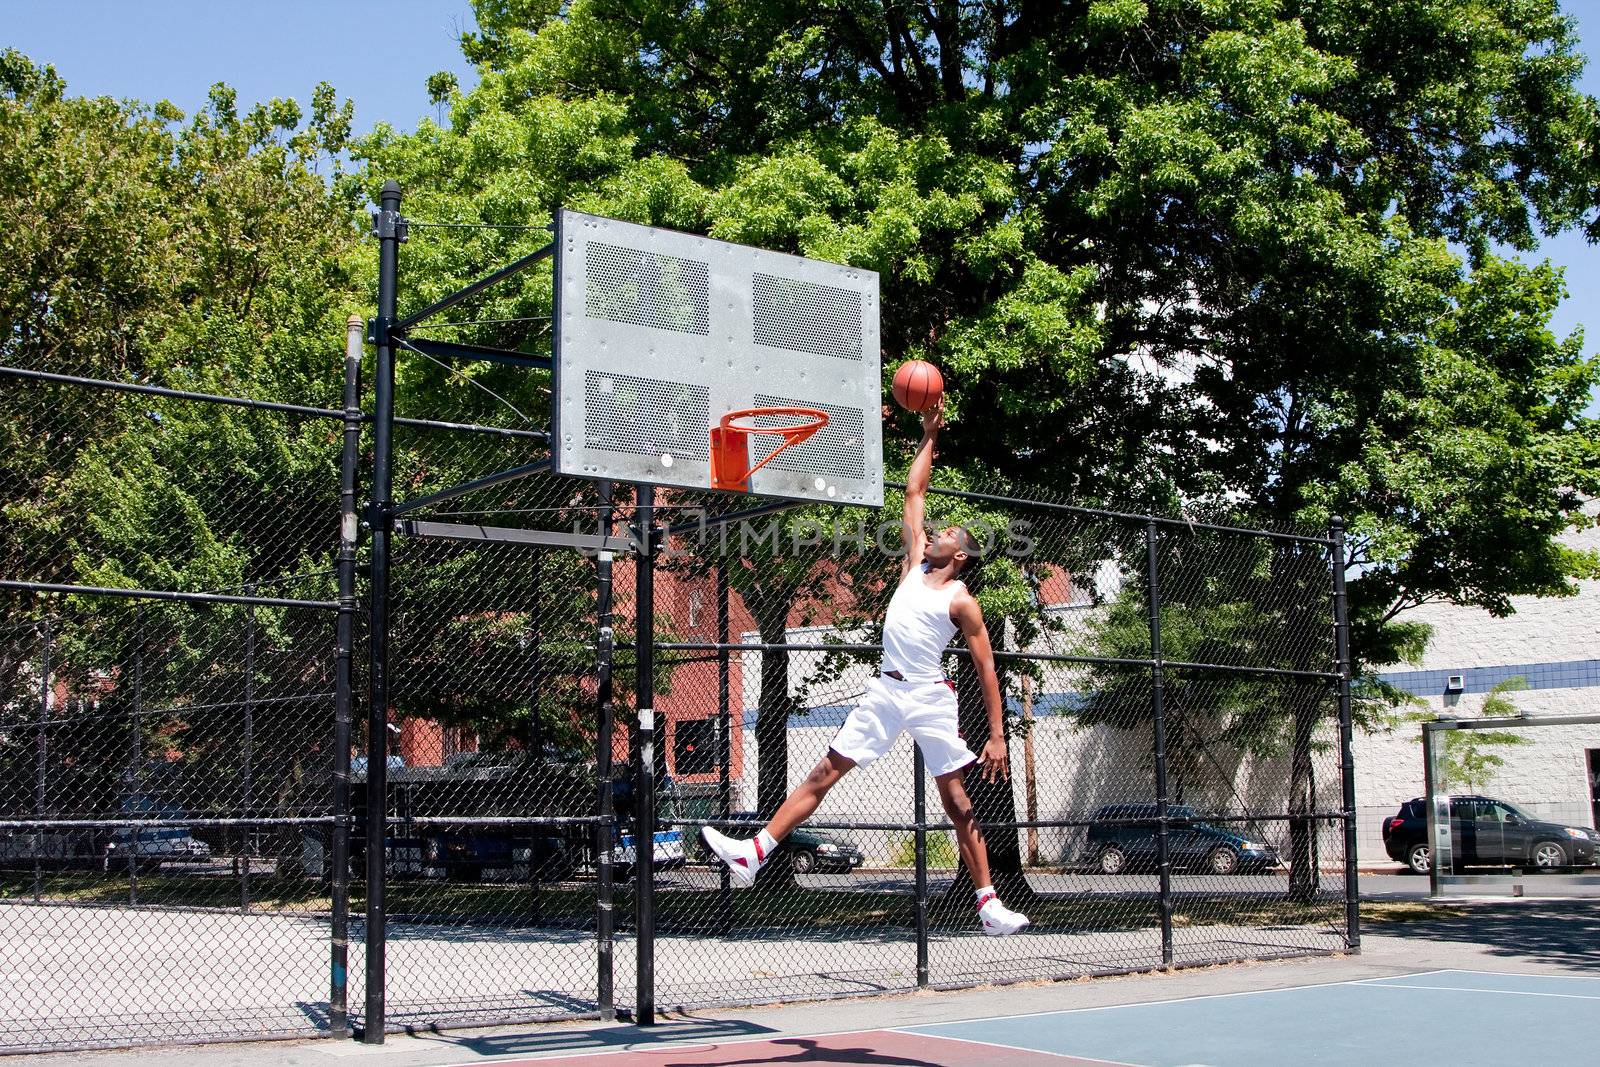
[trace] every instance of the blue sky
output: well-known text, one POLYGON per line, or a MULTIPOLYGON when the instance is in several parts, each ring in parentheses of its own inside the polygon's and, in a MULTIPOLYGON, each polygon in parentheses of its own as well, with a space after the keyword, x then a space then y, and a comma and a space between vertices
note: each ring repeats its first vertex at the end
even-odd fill
MULTIPOLYGON (((405 129, 434 112, 425 88, 426 77, 439 70, 453 70, 465 88, 476 79, 457 46, 460 32, 473 21, 467 0, 0 0, 0 45, 17 47, 35 60, 53 63, 75 93, 170 101, 189 112, 203 104, 210 85, 223 80, 237 90, 241 103, 288 96, 307 102, 314 84, 325 79, 356 103, 357 130, 367 130, 381 120, 405 129)), ((1600 307, 1593 296, 1600 283, 1600 249, 1587 244, 1579 233, 1567 233, 1546 242, 1539 255, 1567 268, 1569 296, 1551 323, 1559 336, 1583 325, 1588 352, 1600 350, 1600 307)), ((1600 0, 1566 0, 1565 9, 1578 17, 1580 36, 1592 54, 1600 54, 1600 0)), ((1581 82, 1587 92, 1600 96, 1600 60, 1594 61, 1581 82)))

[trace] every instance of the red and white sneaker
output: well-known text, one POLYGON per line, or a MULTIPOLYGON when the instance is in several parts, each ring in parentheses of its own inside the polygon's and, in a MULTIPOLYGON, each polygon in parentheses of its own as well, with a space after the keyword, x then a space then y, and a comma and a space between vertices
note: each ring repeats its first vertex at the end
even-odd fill
POLYGON ((1030 925, 1030 921, 1026 915, 1009 909, 1002 904, 997 896, 990 896, 979 909, 979 917, 984 934, 988 936, 1004 936, 1013 934, 1030 925))
POLYGON ((760 847, 754 839, 744 840, 733 839, 708 826, 700 828, 702 840, 729 869, 731 885, 738 888, 747 888, 753 884, 764 859, 760 854, 760 847))

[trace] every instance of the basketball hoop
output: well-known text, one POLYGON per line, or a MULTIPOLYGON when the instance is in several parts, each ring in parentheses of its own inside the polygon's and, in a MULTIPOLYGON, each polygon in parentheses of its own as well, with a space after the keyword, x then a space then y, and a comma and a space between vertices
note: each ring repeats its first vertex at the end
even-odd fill
POLYGON ((741 408, 723 415, 718 426, 710 427, 711 482, 714 489, 750 492, 749 478, 783 451, 806 440, 829 423, 829 416, 825 410, 798 406, 741 408), (780 435, 784 442, 751 467, 748 437, 752 434, 780 435), (785 417, 793 421, 786 425, 766 426, 745 424, 751 420, 770 417, 785 417))

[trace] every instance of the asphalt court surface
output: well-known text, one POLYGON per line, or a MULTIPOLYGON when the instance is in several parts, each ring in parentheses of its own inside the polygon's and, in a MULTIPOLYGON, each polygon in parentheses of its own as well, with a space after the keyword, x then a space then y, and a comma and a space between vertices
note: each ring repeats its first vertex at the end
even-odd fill
POLYGON ((1498 1067, 1526 1062, 1533 1048, 1550 1064, 1595 1063, 1600 1036, 1600 977, 1457 970, 1439 970, 1382 978, 894 1028, 702 1042, 489 1061, 545 1067, 703 1067, 795 1063, 882 1065, 886 1067, 987 1067, 1014 1065, 1069 1067, 1274 1067, 1286 1064, 1314 1066, 1385 1062, 1402 1049, 1411 1067, 1498 1067))

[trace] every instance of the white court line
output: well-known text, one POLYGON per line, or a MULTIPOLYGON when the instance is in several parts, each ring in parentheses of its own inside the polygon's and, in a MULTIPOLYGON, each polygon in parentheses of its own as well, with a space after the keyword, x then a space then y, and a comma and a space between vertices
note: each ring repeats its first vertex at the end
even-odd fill
POLYGON ((1354 980, 1349 984, 1375 984, 1404 982, 1411 979, 1431 976, 1452 974, 1491 977, 1512 977, 1566 981, 1570 980, 1596 982, 1600 982, 1600 976, 1563 974, 1552 974, 1537 972, 1489 971, 1459 968, 1452 968, 1432 971, 1427 971, 1401 975, 1354 980))
POLYGON ((1060 1009, 932 1023, 918 1024, 905 1028, 912 1032, 918 1032, 933 1027, 961 1025, 966 1022, 985 1022, 1071 1014, 1182 1003, 1215 999, 1289 992, 1309 989, 1342 987, 1368 982, 1398 978, 1424 977, 1437 974, 1452 973, 1451 969, 1436 969, 1371 979, 1354 979, 1215 994, 1197 995, 1156 1000, 1130 1002, 1073 1009, 1060 1009))
POLYGON ((1376 987, 1387 989, 1392 988, 1465 992, 1544 997, 1600 1001, 1600 995, 1573 994, 1540 992, 1510 989, 1393 983, 1376 987))
POLYGON ((1150 1066, 1101 1059, 1096 1057, 1069 1053, 1059 1053, 1027 1046, 1014 1045, 992 1041, 942 1035, 927 1034, 915 1030, 896 1028, 885 1028, 885 1032, 892 1032, 911 1037, 924 1037, 944 1041, 952 1041, 1014 1051, 1022 1051, 1038 1056, 1049 1056, 1067 1060, 1074 1059, 1105 1067, 1148 1067, 1150 1066))

